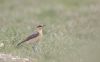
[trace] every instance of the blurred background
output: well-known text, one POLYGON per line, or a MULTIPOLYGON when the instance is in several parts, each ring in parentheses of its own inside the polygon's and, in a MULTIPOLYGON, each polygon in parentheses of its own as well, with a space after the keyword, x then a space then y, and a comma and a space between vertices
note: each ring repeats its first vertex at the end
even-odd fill
MULTIPOLYGON (((0 0, 0 54, 12 54, 10 55, 17 56, 22 58, 26 58, 35 59, 37 60, 32 62, 100 62, 100 21, 100 1, 98 0, 0 0), (37 52, 34 53, 31 46, 23 44, 24 45, 16 49, 16 44, 21 41, 26 37, 33 32, 35 28, 38 24, 43 24, 47 25, 44 28, 44 36, 41 42, 37 48, 38 48, 37 52)), ((7 60, 7 62, 11 62, 11 60, 7 60)), ((0 59, 0 62, 3 62, 3 60, 1 61, 0 59)), ((0 55, 0 56, 1 58, 2 56, 0 55)))

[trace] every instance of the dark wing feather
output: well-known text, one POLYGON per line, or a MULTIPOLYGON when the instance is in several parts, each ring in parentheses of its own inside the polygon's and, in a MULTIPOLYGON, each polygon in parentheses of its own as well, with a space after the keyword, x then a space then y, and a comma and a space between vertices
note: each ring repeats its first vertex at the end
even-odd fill
POLYGON ((32 32, 34 33, 26 38, 26 39, 16 45, 18 46, 23 43, 32 39, 38 36, 39 34, 39 32, 32 32))
POLYGON ((38 36, 40 34, 37 32, 33 32, 33 34, 27 37, 24 41, 27 41, 38 36))

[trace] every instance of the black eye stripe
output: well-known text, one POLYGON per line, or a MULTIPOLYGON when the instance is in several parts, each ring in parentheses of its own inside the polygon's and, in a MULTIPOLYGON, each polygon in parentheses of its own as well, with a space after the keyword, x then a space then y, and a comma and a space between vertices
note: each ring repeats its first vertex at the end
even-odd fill
POLYGON ((39 27, 43 27, 40 25, 36 26, 39 27))

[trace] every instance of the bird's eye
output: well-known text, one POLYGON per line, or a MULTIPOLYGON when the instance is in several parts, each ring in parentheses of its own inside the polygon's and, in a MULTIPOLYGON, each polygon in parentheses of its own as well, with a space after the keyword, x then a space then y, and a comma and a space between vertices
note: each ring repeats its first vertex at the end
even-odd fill
POLYGON ((37 26, 38 28, 43 26, 40 25, 37 26))

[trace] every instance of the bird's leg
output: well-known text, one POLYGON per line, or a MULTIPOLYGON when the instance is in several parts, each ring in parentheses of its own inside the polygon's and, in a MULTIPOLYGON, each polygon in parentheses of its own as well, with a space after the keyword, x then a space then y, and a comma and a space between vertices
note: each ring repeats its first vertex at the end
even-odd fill
POLYGON ((34 43, 32 47, 34 52, 36 52, 37 48, 37 43, 34 43))
POLYGON ((34 53, 35 51, 35 46, 34 45, 32 46, 34 53))

